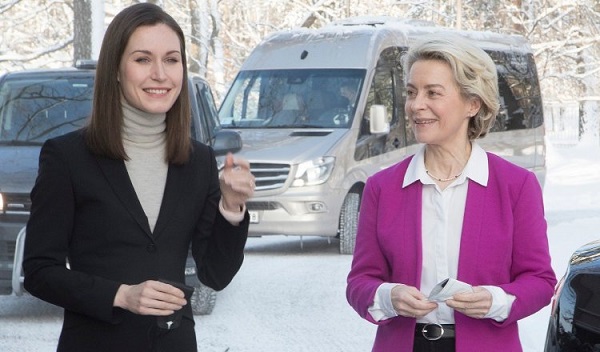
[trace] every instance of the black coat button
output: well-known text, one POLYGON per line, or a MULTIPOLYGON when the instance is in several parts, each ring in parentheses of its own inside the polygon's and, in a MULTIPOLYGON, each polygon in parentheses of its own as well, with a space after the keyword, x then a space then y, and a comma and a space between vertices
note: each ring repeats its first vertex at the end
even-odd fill
POLYGON ((156 252, 156 245, 153 243, 149 243, 151 244, 148 244, 146 248, 149 253, 153 253, 156 252))

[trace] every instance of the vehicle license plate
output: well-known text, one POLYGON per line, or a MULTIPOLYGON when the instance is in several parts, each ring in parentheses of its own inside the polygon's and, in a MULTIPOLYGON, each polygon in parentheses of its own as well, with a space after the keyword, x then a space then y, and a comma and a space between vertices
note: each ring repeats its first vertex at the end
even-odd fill
POLYGON ((259 216, 258 211, 249 211, 250 221, 250 223, 259 223, 259 216))

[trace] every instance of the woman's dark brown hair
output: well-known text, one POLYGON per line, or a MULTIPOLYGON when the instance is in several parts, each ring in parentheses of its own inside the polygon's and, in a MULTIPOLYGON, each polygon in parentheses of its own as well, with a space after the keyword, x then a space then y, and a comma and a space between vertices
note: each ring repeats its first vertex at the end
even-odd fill
POLYGON ((181 28, 173 18, 158 6, 148 3, 140 3, 131 6, 118 13, 108 27, 101 46, 96 73, 93 104, 91 119, 86 129, 86 143, 93 153, 113 159, 128 160, 122 141, 123 116, 121 104, 121 89, 117 78, 122 56, 132 34, 138 27, 164 24, 171 28, 179 37, 183 71, 183 78, 181 92, 171 108, 166 114, 166 138, 167 144, 166 161, 175 164, 183 164, 188 160, 191 148, 190 132, 191 126, 191 111, 188 84, 187 65, 184 34, 181 28))

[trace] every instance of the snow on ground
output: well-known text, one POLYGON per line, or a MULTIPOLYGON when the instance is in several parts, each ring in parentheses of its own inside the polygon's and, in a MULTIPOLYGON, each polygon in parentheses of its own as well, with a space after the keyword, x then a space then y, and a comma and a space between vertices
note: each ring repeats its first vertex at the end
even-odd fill
MULTIPOLYGON (((244 265, 230 286, 219 293, 214 311, 210 316, 196 316, 196 328, 200 352, 316 352, 321 351, 336 352, 370 351, 376 327, 361 319, 345 301, 345 281, 352 257, 338 254, 337 241, 320 238, 303 238, 275 236, 249 239, 244 265)), ((546 213, 549 226, 549 238, 554 269, 559 277, 564 274, 569 257, 576 248, 590 241, 600 238, 600 149, 599 142, 582 142, 575 146, 557 148, 548 144, 548 172, 545 188, 546 213)), ((0 352, 37 352, 54 351, 61 323, 61 310, 30 297, 0 296, 0 352)), ((521 339, 526 352, 543 352, 549 311, 547 307, 520 322, 521 339)))
MULTIPOLYGON (((554 147, 551 143, 547 143, 547 162, 548 172, 544 192, 549 241, 553 267, 558 278, 564 276, 571 253, 579 247, 594 240, 600 239, 600 143, 596 140, 585 140, 574 146, 566 147, 554 147)), ((536 314, 520 322, 521 339, 525 351, 534 352, 543 351, 550 307, 548 306, 536 314)))

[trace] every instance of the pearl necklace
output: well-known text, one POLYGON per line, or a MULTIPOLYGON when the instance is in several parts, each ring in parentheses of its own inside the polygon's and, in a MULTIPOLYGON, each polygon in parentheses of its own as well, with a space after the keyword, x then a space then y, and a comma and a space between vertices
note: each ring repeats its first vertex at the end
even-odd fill
POLYGON ((447 178, 439 178, 433 175, 426 169, 425 172, 426 170, 427 175, 437 181, 442 182, 447 182, 455 180, 462 175, 462 171, 458 174, 454 176, 447 178))

